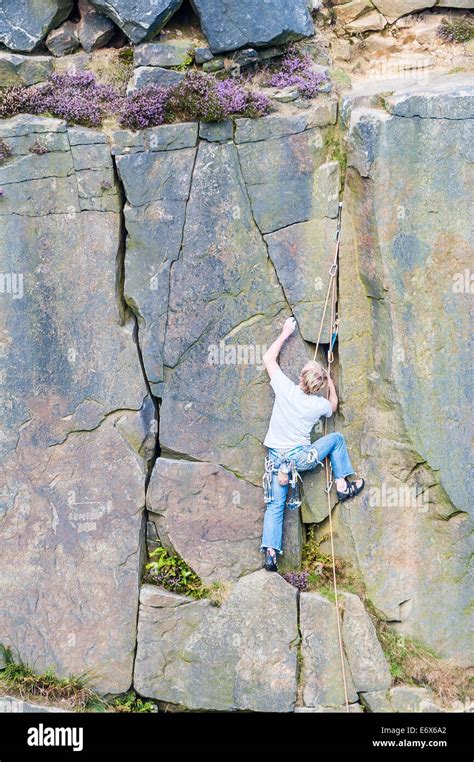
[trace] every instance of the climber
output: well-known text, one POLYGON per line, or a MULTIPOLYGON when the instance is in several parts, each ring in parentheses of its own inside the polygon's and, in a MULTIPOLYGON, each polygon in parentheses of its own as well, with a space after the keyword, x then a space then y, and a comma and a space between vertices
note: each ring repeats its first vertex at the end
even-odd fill
POLYGON ((277 553, 282 554, 283 519, 286 500, 289 510, 300 506, 298 483, 299 472, 314 470, 329 455, 336 484, 337 499, 341 502, 358 495, 364 487, 364 479, 349 481, 346 477, 354 473, 343 435, 337 432, 321 437, 311 444, 310 435, 314 425, 323 416, 330 417, 338 408, 338 398, 334 384, 328 372, 317 361, 310 361, 302 368, 297 386, 281 370, 277 361, 282 346, 295 329, 296 321, 291 317, 286 320, 280 335, 262 356, 275 396, 274 404, 268 430, 264 441, 267 451, 263 484, 266 507, 261 547, 261 551, 266 553, 264 568, 270 571, 277 571, 277 553), (327 384, 328 398, 318 394, 327 384))

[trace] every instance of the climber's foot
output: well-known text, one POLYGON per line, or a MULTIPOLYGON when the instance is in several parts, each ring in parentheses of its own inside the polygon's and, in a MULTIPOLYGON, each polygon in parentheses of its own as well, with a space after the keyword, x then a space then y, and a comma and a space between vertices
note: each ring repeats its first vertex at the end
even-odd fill
POLYGON ((267 571, 274 571, 274 572, 278 571, 276 560, 276 552, 270 549, 266 549, 266 557, 264 567, 267 571))
POLYGON ((336 491, 339 502, 342 502, 348 499, 353 498, 359 494, 365 486, 365 482, 363 478, 356 481, 351 481, 346 478, 343 480, 336 480, 339 482, 345 481, 345 489, 339 489, 336 484, 336 491))

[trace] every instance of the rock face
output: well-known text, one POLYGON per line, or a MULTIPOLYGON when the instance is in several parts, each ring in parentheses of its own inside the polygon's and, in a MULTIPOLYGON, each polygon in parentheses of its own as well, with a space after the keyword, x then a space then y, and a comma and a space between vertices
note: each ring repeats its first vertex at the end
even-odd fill
POLYGON ((26 0, 3 0, 0 10, 0 42, 12 50, 30 52, 44 39, 48 32, 61 24, 71 13, 73 6, 73 0, 40 0, 32 4, 26 0))
MULTIPOLYGON (((302 320, 304 338, 314 338, 330 261, 323 244, 310 248, 308 235, 304 259, 296 250, 306 234, 295 223, 285 233, 285 242, 294 252, 294 273, 305 272, 310 266, 322 276, 319 290, 292 287, 289 273, 278 257, 285 243, 267 240, 261 233, 292 223, 306 221, 317 229, 333 228, 334 203, 323 205, 317 187, 327 187, 323 130, 319 108, 296 117, 270 117, 252 125, 249 120, 237 120, 235 144, 227 131, 199 142, 190 125, 162 127, 148 133, 144 143, 135 144, 133 134, 122 132, 116 136, 117 165, 126 195, 125 220, 128 234, 125 279, 126 299, 135 307, 140 323, 140 339, 147 376, 155 394, 161 398, 160 441, 163 456, 184 456, 224 466, 254 484, 262 483, 262 444, 271 408, 262 356, 290 310, 288 302, 302 320), (266 194, 258 190, 252 165, 258 148, 262 176, 269 179, 266 194), (292 209, 285 214, 284 203, 275 206, 273 196, 283 195, 288 184, 295 190, 285 196, 292 209), (279 175, 271 181, 275 153, 281 161, 279 175), (285 283, 293 293, 285 294, 285 283)), ((295 335, 283 352, 283 367, 293 376, 310 355, 301 338, 295 335)), ((330 109, 325 119, 333 120, 330 109)))
POLYGON ((32 85, 46 80, 53 70, 52 60, 50 56, 25 56, 2 51, 0 54, 0 87, 6 87, 20 85, 32 85))
POLYGON ((212 52, 222 52, 247 47, 256 47, 287 42, 312 35, 314 31, 313 24, 306 0, 294 0, 290 3, 280 0, 267 0, 263 3, 250 0, 192 0, 192 4, 198 16, 212 52))
POLYGON ((164 702, 195 709, 289 712, 293 709, 296 699, 296 649, 298 641, 296 591, 278 575, 263 570, 245 576, 232 589, 228 597, 220 607, 213 607, 208 600, 192 601, 182 596, 182 604, 150 598, 140 605, 134 686, 139 694, 164 702), (262 629, 262 611, 267 625, 262 629))
MULTIPOLYGON (((302 698, 304 706, 337 706, 343 704, 345 700, 344 688, 339 653, 335 604, 318 593, 301 593, 300 600, 300 615, 302 666, 301 670, 302 698)), ((353 683, 347 659, 344 655, 344 668, 349 703, 358 701, 358 696, 353 683)))
POLYGON ((145 461, 135 452, 146 439, 150 425, 147 393, 133 341, 131 322, 120 324, 116 293, 120 235, 119 203, 110 154, 104 135, 81 129, 69 129, 59 120, 22 116, 1 123, 0 135, 13 154, 0 166, 2 232, 0 244, 3 307, 2 314, 2 498, 0 506, 1 561, 0 641, 37 670, 52 668, 60 674, 94 672, 94 684, 100 691, 125 691, 131 683, 143 531, 144 479, 145 461))
POLYGON ((151 37, 162 29, 173 15, 181 6, 182 0, 142 0, 90 0, 91 4, 108 17, 123 31, 132 42, 137 43, 151 37))
POLYGON ((156 462, 147 495, 147 506, 150 512, 149 517, 155 524, 158 535, 163 545, 178 552, 205 582, 228 579, 233 580, 260 568, 262 564, 262 557, 259 551, 261 537, 263 512, 260 489, 213 464, 159 458, 156 462))
POLYGON ((467 607, 471 592, 468 580, 470 509, 469 483, 465 478, 465 456, 470 444, 469 380, 464 357, 469 353, 469 286, 466 277, 472 256, 470 248, 470 180, 466 165, 466 154, 472 145, 473 88, 463 75, 400 92, 387 102, 388 111, 355 108, 351 118, 340 275, 341 324, 340 349, 343 400, 357 400, 357 404, 343 404, 344 432, 359 473, 364 475, 370 485, 356 510, 342 508, 336 515, 339 552, 359 563, 373 604, 404 633, 414 634, 441 653, 465 664, 470 660, 469 629, 467 607), (443 617, 438 616, 438 601, 443 600, 443 617))
POLYGON ((360 599, 357 595, 345 593, 341 596, 343 603, 342 628, 342 637, 350 668, 352 679, 357 693, 388 689, 391 684, 391 674, 381 646, 378 640, 375 628, 360 599))

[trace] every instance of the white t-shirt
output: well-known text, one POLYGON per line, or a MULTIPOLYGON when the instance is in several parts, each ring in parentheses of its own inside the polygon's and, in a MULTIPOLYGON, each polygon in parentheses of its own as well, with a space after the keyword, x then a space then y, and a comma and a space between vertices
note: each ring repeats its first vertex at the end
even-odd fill
POLYGON ((310 436, 312 428, 321 416, 331 417, 332 413, 331 405, 327 399, 319 395, 310 395, 305 393, 296 385, 278 368, 271 379, 270 383, 275 393, 275 400, 268 430, 264 442, 265 446, 277 449, 288 449, 294 446, 311 444, 310 436))

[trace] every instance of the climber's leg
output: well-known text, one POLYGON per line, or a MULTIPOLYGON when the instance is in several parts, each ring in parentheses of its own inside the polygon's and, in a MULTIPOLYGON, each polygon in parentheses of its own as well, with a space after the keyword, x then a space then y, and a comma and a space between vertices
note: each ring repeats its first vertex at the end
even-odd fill
POLYGON ((317 460, 323 462, 325 457, 329 456, 331 463, 333 474, 336 479, 341 479, 355 472, 354 471, 347 449, 344 437, 340 432, 334 432, 317 439, 311 447, 317 451, 317 460))
POLYGON ((283 524, 285 505, 288 489, 288 484, 284 485, 279 483, 278 474, 274 473, 272 476, 272 499, 267 505, 264 517, 262 540, 260 549, 264 551, 271 549, 281 554, 282 548, 283 524))
POLYGON ((314 442, 312 446, 317 452, 317 460, 323 461, 326 456, 330 458, 333 474, 336 481, 337 496, 341 501, 350 497, 354 497, 364 488, 364 480, 362 479, 352 482, 345 478, 354 472, 354 470, 347 449, 346 443, 343 435, 339 432, 335 432, 322 437, 314 442))

